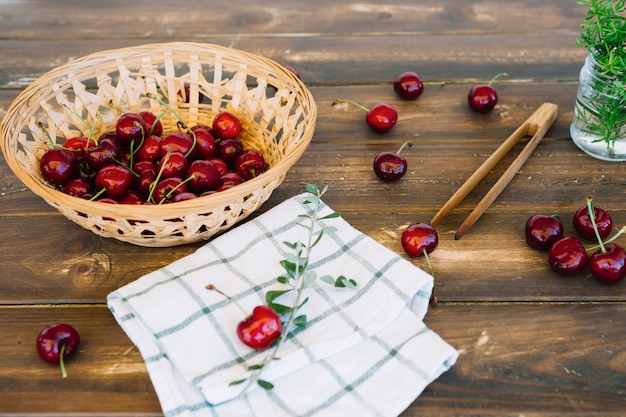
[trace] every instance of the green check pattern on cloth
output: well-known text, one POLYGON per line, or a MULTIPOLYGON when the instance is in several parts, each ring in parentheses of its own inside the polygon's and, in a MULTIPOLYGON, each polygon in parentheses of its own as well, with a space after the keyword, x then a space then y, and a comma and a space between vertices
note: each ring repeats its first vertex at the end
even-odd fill
MULTIPOLYGON (((265 292, 283 288, 275 279, 285 272, 279 263, 290 250, 283 242, 305 241, 309 232, 299 224, 308 208, 303 202, 306 193, 292 198, 208 243, 192 254, 145 276, 108 295, 108 305, 115 318, 142 354, 165 416, 170 417, 301 416, 396 416, 409 406, 427 385, 452 366, 457 358, 458 352, 423 324, 433 286, 433 277, 352 227, 342 218, 326 219, 324 224, 335 226, 336 232, 326 233, 312 252, 310 264, 319 275, 344 276, 358 281, 357 289, 337 289, 319 280, 305 292, 309 300, 298 313, 307 315, 307 328, 293 331, 278 352, 279 359, 268 364, 261 378, 275 384, 271 391, 255 385, 240 395, 245 384, 229 385, 247 376, 249 366, 261 362, 268 352, 252 351, 236 338, 236 325, 243 317, 241 310, 215 291, 205 290, 206 284, 212 284, 235 299, 248 311, 265 302, 265 292)), ((324 204, 321 216, 333 212, 324 204)), ((281 303, 289 305, 289 300, 278 299, 281 303)))

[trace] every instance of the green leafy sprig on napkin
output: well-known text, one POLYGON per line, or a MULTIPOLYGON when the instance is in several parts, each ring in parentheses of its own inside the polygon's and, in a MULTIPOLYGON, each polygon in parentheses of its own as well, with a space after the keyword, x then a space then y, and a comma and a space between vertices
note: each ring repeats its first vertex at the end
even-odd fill
POLYGON ((265 358, 260 363, 247 367, 251 373, 249 377, 231 382, 231 385, 247 383, 241 394, 245 393, 249 387, 256 383, 264 389, 269 390, 273 388, 273 384, 261 378, 262 372, 268 364, 274 360, 278 359, 277 355, 283 341, 287 339, 292 328, 303 329, 307 327, 307 319, 305 314, 299 314, 300 308, 305 305, 308 299, 304 294, 305 290, 313 285, 318 279, 337 288, 356 288, 357 284, 355 280, 349 279, 342 275, 336 278, 329 275, 318 276, 315 270, 311 268, 309 263, 312 250, 320 241, 324 234, 333 232, 337 229, 332 226, 319 227, 319 221, 340 217, 340 213, 335 212, 321 217, 319 211, 323 207, 321 197, 327 192, 327 185, 321 191, 315 184, 306 184, 306 191, 311 194, 302 202, 310 208, 310 212, 297 216, 304 220, 299 225, 308 231, 307 241, 283 242, 291 251, 280 263, 285 273, 277 278, 277 282, 287 286, 287 289, 268 291, 265 298, 266 304, 279 314, 286 317, 283 327, 283 331, 265 358), (290 293, 294 296, 290 305, 286 305, 279 302, 279 298, 290 293))

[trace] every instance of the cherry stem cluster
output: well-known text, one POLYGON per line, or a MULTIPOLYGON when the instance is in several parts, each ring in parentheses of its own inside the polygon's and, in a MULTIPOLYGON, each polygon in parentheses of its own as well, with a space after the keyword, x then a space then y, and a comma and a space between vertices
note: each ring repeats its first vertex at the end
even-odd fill
POLYGON ((605 245, 614 241, 626 232, 626 226, 624 226, 613 236, 609 240, 603 241, 599 233, 595 217, 595 213, 592 201, 593 201, 592 196, 587 196, 586 201, 587 206, 591 223, 598 242, 598 245, 593 246, 587 249, 587 251, 594 251, 600 249, 603 254, 606 253, 605 245))

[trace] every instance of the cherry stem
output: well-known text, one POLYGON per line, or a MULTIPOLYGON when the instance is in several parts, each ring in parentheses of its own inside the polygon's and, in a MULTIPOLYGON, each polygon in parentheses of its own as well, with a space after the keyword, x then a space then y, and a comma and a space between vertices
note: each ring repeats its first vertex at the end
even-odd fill
POLYGON ((196 177, 192 174, 191 176, 182 181, 174 187, 167 193, 165 195, 163 199, 158 203, 159 205, 164 203, 165 201, 173 196, 175 191, 177 190, 185 184, 195 178, 196 177))
POLYGON ((508 77, 508 73, 504 72, 502 73, 500 73, 493 77, 488 84, 488 86, 490 86, 499 78, 504 77, 508 77))
POLYGON ((597 225, 595 219, 595 214, 591 196, 587 196, 586 201, 587 206, 590 218, 594 232, 598 241, 600 250, 603 254, 606 253, 606 250, 603 242, 601 237, 600 236, 597 225))
POLYGON ((192 145, 185 155, 186 159, 187 158, 191 155, 195 148, 197 144, 197 137, 196 133, 192 130, 188 130, 188 135, 189 133, 192 137, 193 141, 192 145))
POLYGON ((89 201, 95 201, 102 195, 106 192, 106 188, 102 188, 95 194, 91 197, 89 201))
MULTIPOLYGON (((618 238, 623 234, 626 233, 626 226, 623 226, 614 236, 607 240, 602 243, 605 245, 614 241, 618 238)), ((587 251, 594 251, 601 248, 602 247, 598 244, 587 249, 587 251)))
POLYGON ((433 268, 427 251, 425 247, 423 250, 423 254, 429 268, 430 273, 433 278, 433 287, 432 292, 429 303, 430 305, 435 306, 438 304, 438 298, 435 294, 435 276, 433 268))
POLYGON ((411 141, 408 141, 404 143, 403 144, 398 150, 396 153, 399 154, 401 153, 403 149, 407 146, 410 148, 411 148, 413 144, 412 143, 411 141))
POLYGON ((183 128, 183 129, 187 129, 187 125, 179 114, 168 104, 152 93, 147 93, 146 95, 147 97, 155 100, 160 104, 167 108, 170 112, 176 116, 180 123, 183 128))
POLYGON ((335 105, 339 103, 348 103, 353 105, 367 112, 370 110, 366 107, 354 101, 350 100, 341 99, 337 99, 333 101, 333 105, 335 105))
POLYGON ((60 354, 59 359, 60 368, 61 368, 62 377, 65 378, 67 377, 67 374, 64 362, 64 355, 66 347, 66 345, 64 342, 61 346, 60 354))
POLYGON ((169 159, 170 155, 169 151, 163 158, 161 162, 161 166, 156 178, 155 179, 150 185, 149 188, 149 193, 147 198, 147 202, 148 201, 154 202, 153 196, 156 186, 160 180, 161 177, 165 166, 169 159))
POLYGON ((234 299, 220 290, 214 285, 213 284, 209 284, 204 287, 208 290, 216 291, 217 292, 223 296, 229 301, 236 305, 243 313, 245 317, 249 317, 249 313, 234 299))
POLYGON ((165 114, 164 110, 163 112, 162 110, 157 117, 156 116, 155 120, 151 126, 149 131, 149 135, 152 135, 155 127, 156 127, 157 124, 162 118, 165 114))

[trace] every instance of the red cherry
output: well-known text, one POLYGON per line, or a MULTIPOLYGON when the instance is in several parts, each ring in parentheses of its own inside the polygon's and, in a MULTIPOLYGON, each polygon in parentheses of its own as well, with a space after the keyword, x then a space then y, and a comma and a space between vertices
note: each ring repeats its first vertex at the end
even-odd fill
POLYGON ((56 185, 61 185, 73 178, 77 174, 78 166, 76 159, 73 157, 71 152, 58 148, 53 148, 46 151, 43 155, 40 161, 40 170, 44 178, 56 185))
POLYGON ((551 247, 548 252, 548 262, 554 271, 561 275, 574 275, 581 272, 588 265, 588 256, 585 249, 579 239, 572 236, 568 236, 558 240, 551 247))
POLYGON ((344 102, 351 104, 367 112, 365 119, 368 126, 373 130, 380 133, 386 132, 395 126, 398 116, 396 109, 391 105, 384 103, 380 103, 376 104, 369 109, 362 105, 353 101, 337 99, 333 103, 333 105, 344 102))
POLYGON ((299 79, 301 79, 301 76, 299 71, 295 68, 290 66, 286 66, 285 69, 286 69, 296 76, 299 79))
POLYGON ((230 139, 224 139, 220 140, 217 151, 217 157, 222 159, 226 163, 229 168, 234 168, 235 163, 238 156, 244 150, 242 142, 237 138, 230 139))
POLYGON ((262 305, 254 308, 253 313, 238 324, 236 329, 238 338, 246 345, 256 350, 262 350, 271 346, 281 334, 282 330, 282 324, 280 318, 274 310, 267 306, 262 305))
POLYGON ((213 157, 216 153, 217 147, 217 143, 209 127, 205 125, 195 125, 190 130, 190 135, 195 135, 195 147, 193 153, 193 157, 201 159, 205 159, 213 157))
POLYGON ((185 174, 189 166, 189 162, 183 153, 179 152, 173 152, 169 153, 161 159, 159 169, 161 172, 161 178, 178 177, 183 177, 185 174))
POLYGON ((87 150, 85 158, 88 165, 92 170, 97 171, 107 165, 115 164, 117 160, 121 159, 119 150, 111 144, 102 143, 97 146, 92 147, 87 150))
POLYGON ((214 164, 214 165, 218 170, 221 176, 229 172, 229 168, 222 158, 214 157, 212 158, 211 158, 206 159, 214 164))
MULTIPOLYGON (((575 213, 573 217, 573 226, 577 233, 582 237, 586 239, 596 241, 597 239, 590 216, 590 212, 588 206, 586 205, 579 208, 575 213)), ((595 218, 595 222, 601 239, 605 239, 611 234, 613 227, 613 220, 609 213, 604 209, 597 207, 593 207, 593 211, 595 218)))
MULTIPOLYGON (((190 83, 189 81, 185 81, 183 85, 183 91, 178 90, 178 96, 183 102, 188 103, 190 102, 190 83)), ((203 94, 199 92, 198 95, 198 103, 203 103, 205 98, 203 94)))
POLYGON ((131 140, 140 139, 148 134, 149 129, 144 120, 139 114, 133 113, 126 113, 117 118, 115 129, 117 135, 119 139, 126 142, 130 142, 131 140))
POLYGON ((183 192, 175 194, 170 200, 171 203, 176 202, 185 201, 197 198, 199 196, 195 194, 187 191, 188 192, 183 192))
POLYGON ((197 193, 201 193, 215 189, 221 185, 222 181, 218 170, 213 163, 207 160, 197 160, 192 162, 187 170, 186 176, 190 179, 186 182, 192 190, 197 193))
POLYGON ((186 156, 190 153, 194 145, 194 142, 190 135, 184 132, 177 131, 169 134, 163 137, 160 142, 159 146, 161 157, 165 157, 166 154, 174 152, 179 152, 186 156))
POLYGON ((563 237, 563 226, 561 222, 557 217, 538 214, 530 217, 525 224, 525 239, 528 246, 534 249, 545 251, 549 250, 552 244, 563 237))
POLYGON ((138 192, 141 196, 147 197, 149 193, 151 183, 156 179, 158 172, 158 168, 155 162, 148 161, 143 161, 136 163, 133 167, 134 172, 139 175, 133 179, 133 189, 138 192))
POLYGON ((66 140, 62 145, 63 149, 70 151, 70 154, 77 160, 83 160, 85 156, 87 150, 91 145, 95 145, 95 141, 89 139, 85 137, 74 137, 66 140))
POLYGON ((139 116, 143 119, 148 130, 147 129, 146 135, 150 135, 161 136, 163 132, 163 127, 161 121, 157 119, 157 116, 153 113, 149 111, 144 111, 139 113, 139 116))
POLYGON ((56 364, 60 364, 63 378, 67 376, 65 368, 65 360, 74 354, 77 349, 80 342, 80 338, 78 333, 75 328, 67 324, 57 323, 45 327, 39 334, 36 341, 37 352, 41 359, 49 363, 56 364))
POLYGON ((435 229, 431 225, 424 223, 416 223, 407 227, 402 234, 401 239, 401 243, 403 248, 408 255, 412 257, 416 257, 424 255, 424 250, 426 253, 430 253, 438 246, 438 235, 435 229))
POLYGON ((213 132, 218 138, 223 139, 232 139, 237 138, 243 128, 238 118, 234 115, 228 112, 220 112, 214 119, 212 123, 212 128, 213 132))
POLYGON ((397 152, 386 151, 378 153, 374 158, 373 167, 375 173, 382 181, 390 182, 398 180, 404 176, 407 170, 408 166, 406 159, 400 155, 401 152, 406 145, 411 146, 412 142, 405 142, 399 149, 397 152))
POLYGON ((418 75, 414 72, 409 71, 401 74, 395 79, 393 86, 395 92, 401 97, 408 100, 414 100, 418 98, 422 93, 424 89, 424 86, 418 75))
POLYGON ((181 178, 177 177, 169 177, 171 178, 166 178, 157 183, 154 189, 153 196, 154 201, 158 204, 165 203, 169 201, 176 195, 188 191, 188 188, 181 178))
POLYGON ((590 257, 589 262, 590 270, 593 276, 598 280, 604 283, 611 284, 615 284, 621 281, 626 275, 626 251, 619 245, 613 243, 604 244, 604 249, 599 249, 590 257))
POLYGON ((143 205, 146 202, 144 198, 138 193, 134 191, 130 190, 122 197, 117 201, 121 204, 143 205))
POLYGON ((266 168, 266 163, 263 154, 259 151, 255 149, 248 149, 240 153, 237 157, 235 163, 235 170, 246 180, 253 178, 264 172, 266 168))
POLYGON ((486 85, 474 85, 470 90, 468 94, 468 105, 473 110, 482 113, 486 113, 492 110, 496 106, 498 99, 497 91, 495 89, 492 84, 496 79, 502 76, 506 76, 508 74, 502 73, 497 75, 486 85))
POLYGON ((161 157, 160 150, 160 146, 161 138, 155 135, 151 135, 146 138, 136 152, 134 157, 136 161, 157 161, 161 157))
POLYGON ((92 182, 84 178, 80 177, 78 178, 74 178, 65 183, 62 187, 62 191, 66 194, 77 197, 84 198, 91 198, 93 191, 93 186, 92 182))
POLYGON ((103 188, 105 189, 108 196, 113 199, 117 199, 123 196, 130 188, 133 182, 133 178, 131 172, 125 167, 118 165, 108 165, 99 170, 96 176, 95 183, 96 187, 103 188))

